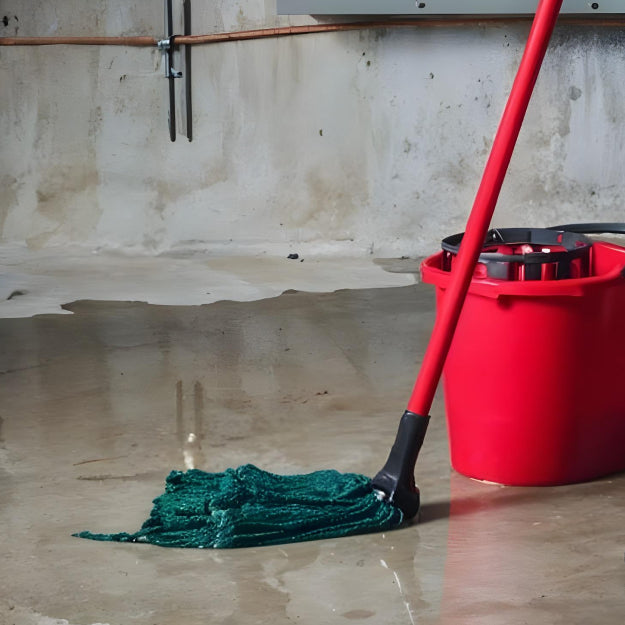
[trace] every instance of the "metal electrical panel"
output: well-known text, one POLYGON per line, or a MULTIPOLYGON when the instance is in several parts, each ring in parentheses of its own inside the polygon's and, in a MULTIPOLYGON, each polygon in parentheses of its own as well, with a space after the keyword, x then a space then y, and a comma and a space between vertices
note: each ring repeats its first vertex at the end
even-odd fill
MULTIPOLYGON (((369 0, 277 0, 277 14, 282 15, 393 15, 415 16, 478 15, 502 16, 534 14, 539 0, 369 0)), ((587 16, 625 13, 625 0, 600 0, 596 2, 590 2, 586 0, 564 0, 561 11, 564 14, 577 14, 587 16)))

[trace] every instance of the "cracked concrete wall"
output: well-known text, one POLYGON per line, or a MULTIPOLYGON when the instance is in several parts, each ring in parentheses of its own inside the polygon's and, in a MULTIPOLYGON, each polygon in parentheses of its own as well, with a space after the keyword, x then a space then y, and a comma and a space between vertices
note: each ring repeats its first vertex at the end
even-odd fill
MULTIPOLYGON (((392 255, 424 255, 436 249, 442 236, 462 230, 527 36, 529 24, 430 29, 406 28, 327 34, 193 47, 194 142, 168 140, 166 86, 158 50, 146 48, 57 46, 0 48, 0 241, 39 247, 73 244, 153 253, 186 248, 222 252, 289 252, 392 255)), ((561 26, 555 34, 516 150, 495 217, 496 225, 547 225, 569 221, 614 220, 623 217, 625 113, 625 33, 619 29, 561 26)), ((0 35, 162 35, 162 3, 114 0, 85 3, 75 0, 0 0, 0 35)), ((313 18, 276 17, 274 1, 238 1, 194 5, 193 33, 203 33, 311 22, 313 18)))

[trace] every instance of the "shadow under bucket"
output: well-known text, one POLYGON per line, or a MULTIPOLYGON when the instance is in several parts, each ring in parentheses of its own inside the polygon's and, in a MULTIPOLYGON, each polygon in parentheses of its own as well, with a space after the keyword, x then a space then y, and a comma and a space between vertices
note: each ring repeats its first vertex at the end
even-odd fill
MULTIPOLYGON (((555 485, 585 481, 625 469, 625 247, 596 241, 591 247, 589 276, 559 280, 504 280, 478 274, 474 275, 444 369, 444 389, 452 467, 468 477, 510 485, 555 485)), ((422 281, 436 286, 437 310, 444 304, 450 274, 445 250, 427 258, 421 265, 422 281)))

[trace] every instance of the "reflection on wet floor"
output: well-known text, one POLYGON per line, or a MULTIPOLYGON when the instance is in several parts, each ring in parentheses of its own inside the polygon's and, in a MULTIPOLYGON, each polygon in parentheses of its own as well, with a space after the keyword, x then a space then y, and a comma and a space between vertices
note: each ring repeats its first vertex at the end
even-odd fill
POLYGON ((182 451, 185 469, 203 469, 204 463, 204 457, 202 452, 203 426, 203 415, 204 393, 202 384, 197 380, 193 385, 193 420, 189 424, 185 418, 185 403, 186 397, 183 388, 183 381, 179 379, 176 383, 176 431, 178 442, 182 451))
POLYGON ((423 499, 421 523, 391 533, 236 551, 175 550, 142 545, 94 543, 70 537, 77 530, 119 531, 139 528, 170 469, 200 468, 214 472, 249 462, 280 474, 331 468, 373 475, 385 461, 434 318, 430 288, 419 286, 316 294, 289 292, 277 298, 247 303, 223 302, 197 307, 152 306, 134 302, 78 302, 66 307, 75 314, 0 320, 0 545, 0 622, 33 623, 65 618, 71 625, 108 624, 303 623, 565 623, 622 623, 625 613, 624 518, 623 476, 558 488, 508 488, 478 483, 449 471, 442 404, 435 404, 431 428, 419 459, 417 476, 423 499))

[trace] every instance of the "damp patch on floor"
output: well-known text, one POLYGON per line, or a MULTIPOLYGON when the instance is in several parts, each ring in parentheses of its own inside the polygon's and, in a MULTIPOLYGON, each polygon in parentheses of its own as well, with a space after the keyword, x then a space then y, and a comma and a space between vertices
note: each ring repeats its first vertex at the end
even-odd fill
POLYGON ((370 257, 300 256, 294 261, 286 253, 281 256, 262 254, 243 256, 217 256, 206 253, 147 255, 133 255, 74 247, 31 250, 25 247, 4 245, 0 247, 0 317, 13 318, 51 313, 70 314, 62 305, 78 300, 139 301, 160 305, 201 305, 223 300, 248 301, 273 297, 291 288, 311 292, 325 292, 348 288, 356 289, 406 286, 415 283, 418 271, 417 262, 387 260, 370 257))

